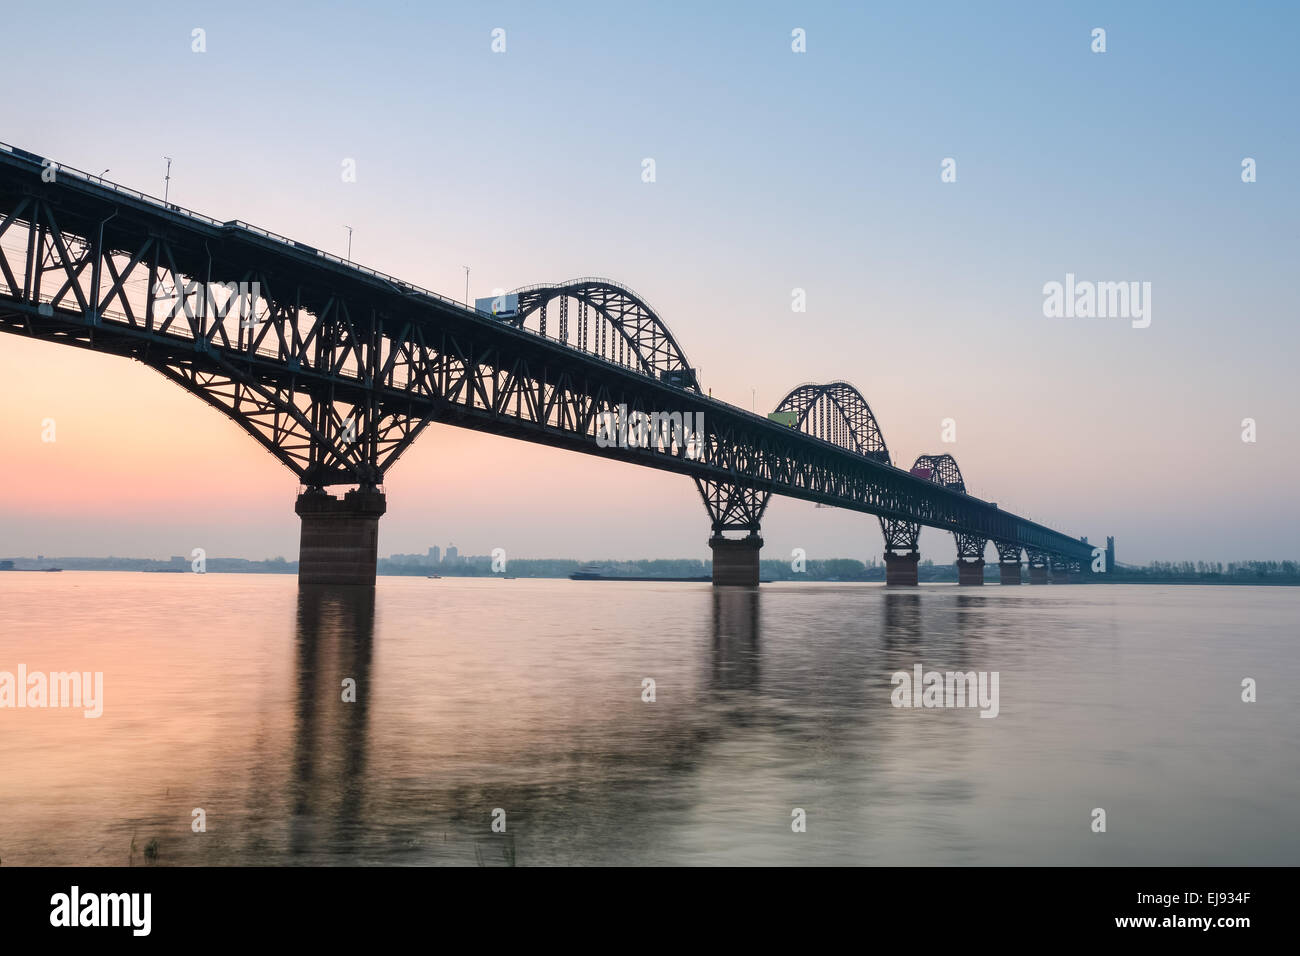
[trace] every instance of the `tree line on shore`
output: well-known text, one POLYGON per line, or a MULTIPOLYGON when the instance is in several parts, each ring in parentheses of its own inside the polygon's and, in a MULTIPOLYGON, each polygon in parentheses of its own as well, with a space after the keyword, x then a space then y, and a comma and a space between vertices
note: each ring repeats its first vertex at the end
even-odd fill
MULTIPOLYGON (((1300 584, 1300 560, 1227 562, 1174 562, 1154 561, 1145 566, 1121 565, 1111 572, 1112 581, 1142 583, 1300 584)), ((438 562, 416 562, 403 555, 403 559, 380 558, 377 570, 380 575, 466 577, 512 576, 522 578, 564 578, 593 564, 569 559, 512 559, 495 572, 490 556, 473 556, 438 562)), ((808 559, 800 565, 790 561, 769 558, 760 562, 760 577, 766 581, 802 581, 857 582, 884 581, 884 563, 846 558, 808 559)), ((168 560, 113 557, 38 557, 0 559, 0 572, 48 569, 191 572, 191 561, 178 555, 168 560)), ((697 559, 648 559, 628 561, 608 560, 593 563, 603 577, 704 578, 711 574, 711 562, 697 559)), ((297 573, 297 562, 278 557, 261 561, 237 558, 206 558, 207 573, 297 573)), ((956 567, 951 563, 937 563, 927 559, 918 564, 918 579, 923 582, 956 581, 956 567)), ((998 579, 997 562, 991 561, 984 568, 988 580, 998 579)))

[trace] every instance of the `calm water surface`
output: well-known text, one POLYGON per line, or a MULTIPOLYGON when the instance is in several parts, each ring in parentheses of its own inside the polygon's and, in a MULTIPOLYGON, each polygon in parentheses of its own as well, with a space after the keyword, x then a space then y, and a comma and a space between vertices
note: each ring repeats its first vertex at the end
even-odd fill
POLYGON ((1300 864, 1300 755, 1295 743, 1300 685, 1300 591, 1288 588, 1076 586, 888 591, 877 585, 764 585, 760 592, 716 592, 707 585, 476 579, 381 578, 374 592, 300 592, 291 575, 70 573, 0 575, 0 671, 103 671, 105 708, 97 720, 70 709, 0 709, 0 859, 6 865, 141 863, 150 840, 157 840, 157 864, 1103 864, 1300 864), (894 709, 890 675, 919 663, 928 669, 1000 672, 1000 716, 982 720, 978 710, 894 709), (1241 702, 1242 678, 1258 680, 1259 702, 1241 702), (1107 810, 1107 833, 1090 832, 1094 807, 1107 810), (792 809, 806 811, 807 833, 791 832, 792 809), (207 833, 191 832, 193 809, 206 811, 207 833), (491 832, 493 809, 506 810, 506 833, 491 832), (341 700, 346 677, 357 681, 357 702, 341 700), (655 680, 655 702, 642 701, 643 678, 655 680))

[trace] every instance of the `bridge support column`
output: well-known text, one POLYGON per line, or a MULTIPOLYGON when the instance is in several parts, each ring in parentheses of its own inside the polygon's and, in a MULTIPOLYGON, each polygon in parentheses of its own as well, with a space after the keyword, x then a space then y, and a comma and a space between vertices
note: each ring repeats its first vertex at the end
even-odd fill
POLYGON ((729 482, 696 478, 695 482, 711 519, 712 534, 709 543, 713 555, 712 582, 714 586, 757 587, 760 582, 760 553, 763 541, 759 535, 761 518, 771 495, 771 491, 729 482), (746 532, 743 538, 726 538, 723 531, 746 532))
POLYGON ((884 557, 886 568, 886 585, 891 587, 900 586, 918 586, 919 582, 918 575, 919 553, 915 552, 898 553, 886 551, 884 557))
POLYGON ((919 559, 918 546, 920 527, 918 523, 880 517, 879 521, 885 542, 886 586, 914 587, 919 585, 918 571, 919 559))
POLYGON ((1021 549, 1020 545, 1007 541, 995 540, 994 544, 999 556, 1000 583, 1004 585, 1018 585, 1022 584, 1021 549))
POLYGON ((712 570, 712 582, 714 586, 758 587, 760 577, 760 553, 763 542, 760 536, 752 533, 744 538, 726 538, 719 534, 712 536, 709 542, 713 557, 712 570))
POLYGON ((954 534, 957 551, 958 584, 964 586, 982 586, 984 582, 983 570, 985 566, 984 555, 987 544, 987 539, 979 535, 958 532, 954 534))
POLYGON ((984 582, 984 574, 985 562, 983 558, 970 559, 960 558, 956 562, 958 573, 958 583, 962 586, 982 586, 984 582))
POLYGON ((1069 572, 1069 562, 1064 559, 1054 557, 1051 561, 1051 582, 1054 584, 1063 584, 1074 583, 1071 579, 1069 572))
POLYGON ((1028 551, 1030 585, 1048 585, 1048 565, 1049 559, 1047 555, 1041 552, 1028 551))
POLYGON ((386 509, 386 497, 381 491, 359 489, 347 492, 341 500, 321 490, 306 491, 298 496, 295 510, 302 519, 298 579, 300 584, 341 585, 374 585, 376 579, 378 524, 386 509))

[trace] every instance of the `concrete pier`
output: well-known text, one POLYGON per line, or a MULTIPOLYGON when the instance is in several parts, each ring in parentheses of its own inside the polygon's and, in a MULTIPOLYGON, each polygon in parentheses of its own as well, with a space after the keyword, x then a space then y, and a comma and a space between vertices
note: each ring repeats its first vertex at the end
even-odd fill
POLYGON ((1030 569, 1030 585, 1044 585, 1048 584, 1048 569, 1046 565, 1036 566, 1031 564, 1030 569))
POLYGON ((886 586, 918 586, 918 574, 919 554, 915 552, 895 553, 886 551, 884 557, 886 568, 886 586))
POLYGON ((754 533, 740 539, 730 539, 716 533, 709 541, 713 556, 712 571, 712 582, 714 586, 757 587, 759 583, 760 551, 764 540, 754 533))
POLYGON ((378 523, 386 508, 385 494, 372 490, 352 490, 341 499, 322 491, 308 491, 298 496, 295 510, 302 519, 298 578, 300 584, 353 585, 374 585, 376 576, 378 523))
POLYGON ((962 586, 982 586, 984 582, 984 575, 985 561, 981 558, 976 559, 958 559, 956 563, 958 574, 958 583, 962 586))
POLYGON ((1000 582, 1003 585, 1012 585, 1019 586, 1022 582, 1022 567, 1019 561, 1014 562, 999 562, 1000 582))

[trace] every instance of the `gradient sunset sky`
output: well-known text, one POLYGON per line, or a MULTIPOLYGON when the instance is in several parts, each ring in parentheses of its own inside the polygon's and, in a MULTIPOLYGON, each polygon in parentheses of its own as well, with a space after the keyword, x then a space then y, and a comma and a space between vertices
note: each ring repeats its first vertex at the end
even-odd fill
MULTIPOLYGON (((897 463, 928 453, 953 452, 973 493, 1095 543, 1116 534, 1121 561, 1300 557, 1296 282, 1300 257, 1297 8, 1289 4, 728 4, 222 4, 11 4, 4 13, 8 88, 0 104, 0 140, 160 196, 166 156, 173 156, 171 201, 222 220, 241 219, 342 255, 351 225, 353 259, 460 299, 470 265, 470 295, 581 276, 609 276, 638 290, 669 324, 715 397, 768 411, 797 383, 849 379, 868 397, 897 463), (1043 285, 1069 273, 1086 280, 1151 282, 1152 323, 1043 317, 1043 285), (940 442, 942 419, 956 419, 957 443, 940 442), (1107 30, 1107 53, 1091 52, 1093 28, 1107 30), (957 160, 957 182, 939 181, 944 158, 957 160), (1243 158, 1257 161, 1258 182, 1241 182, 1243 158), (807 53, 791 52, 792 29, 806 30, 807 53), (807 312, 791 311, 792 289, 806 289, 807 312), (191 52, 193 29, 206 30, 207 53, 191 52), (506 53, 491 52, 492 29, 506 30, 506 53), (1241 441, 1246 417, 1257 421, 1258 442, 1241 441), (645 157, 656 160, 656 182, 641 182, 645 157), (346 158, 356 159, 357 183, 339 175, 346 158)), ((0 439, 9 491, 0 503, 0 556, 67 555, 297 557, 296 479, 235 425, 153 372, 126 360, 0 335, 0 439), (57 441, 41 442, 45 418, 56 420, 57 441)), ((422 551, 432 544, 519 557, 707 557, 708 518, 689 479, 435 424, 388 474, 380 553, 422 551)), ((765 557, 879 557, 883 546, 875 518, 775 498, 764 521, 765 557)), ((951 562, 952 536, 927 529, 923 556, 951 562)))

